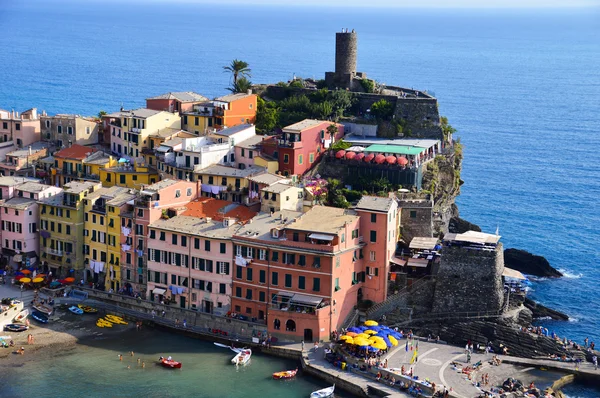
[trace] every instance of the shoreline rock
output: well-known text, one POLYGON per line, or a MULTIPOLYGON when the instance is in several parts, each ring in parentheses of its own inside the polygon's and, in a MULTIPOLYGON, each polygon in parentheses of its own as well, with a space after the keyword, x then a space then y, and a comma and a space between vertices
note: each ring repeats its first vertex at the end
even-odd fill
POLYGON ((532 312, 533 319, 540 318, 548 317, 554 320, 567 321, 569 320, 569 316, 561 312, 544 306, 540 304, 529 298, 525 298, 524 305, 527 308, 532 312))
POLYGON ((551 266, 549 262, 544 257, 532 254, 524 250, 510 248, 504 250, 504 260, 505 266, 519 271, 525 274, 541 277, 562 277, 563 274, 551 266))

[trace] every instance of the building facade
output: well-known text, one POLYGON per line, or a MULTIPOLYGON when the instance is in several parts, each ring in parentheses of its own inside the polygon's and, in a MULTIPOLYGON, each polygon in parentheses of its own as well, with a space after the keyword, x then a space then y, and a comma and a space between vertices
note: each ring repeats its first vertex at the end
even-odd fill
POLYGON ((0 110, 0 142, 12 142, 18 149, 32 144, 36 142, 40 141, 40 122, 39 115, 36 108, 32 108, 21 113, 13 111, 0 110))
POLYGON ((50 116, 44 114, 40 118, 41 139, 45 141, 51 142, 59 148, 68 147, 73 144, 84 145, 91 145, 98 144, 101 127, 100 119, 89 117, 83 117, 79 115, 61 114, 50 116))

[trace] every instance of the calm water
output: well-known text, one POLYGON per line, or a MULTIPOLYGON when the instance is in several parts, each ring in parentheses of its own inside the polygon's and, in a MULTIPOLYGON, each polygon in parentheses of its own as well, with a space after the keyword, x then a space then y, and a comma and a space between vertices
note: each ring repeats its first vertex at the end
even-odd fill
POLYGON ((51 113, 66 112, 88 114, 144 105, 142 99, 168 91, 193 90, 210 97, 224 94, 230 78, 221 69, 233 58, 245 59, 252 67, 254 83, 287 80, 294 75, 319 78, 334 66, 334 32, 346 26, 359 32, 358 69, 381 82, 431 90, 439 98, 441 114, 448 116, 465 146, 464 186, 458 202, 463 216, 491 233, 498 226, 505 246, 526 249, 545 256, 568 276, 560 280, 538 280, 534 286, 533 297, 574 317, 573 322, 545 323, 556 332, 582 341, 586 335, 600 344, 599 254, 596 247, 600 241, 600 166, 597 141, 600 135, 600 9, 544 11, 351 10, 164 4, 142 6, 124 1, 118 3, 18 1, 0 1, 0 36, 2 40, 0 107, 22 111, 34 105, 51 113))
MULTIPOLYGON (((7 398, 32 397, 84 396, 93 397, 196 397, 209 398, 230 397, 234 398, 275 397, 308 397, 313 390, 328 387, 325 383, 311 377, 302 375, 292 380, 272 380, 271 374, 276 371, 298 367, 296 362, 258 355, 252 355, 251 363, 244 367, 237 368, 229 362, 235 354, 228 349, 216 347, 211 343, 146 329, 143 333, 128 331, 116 339, 96 340, 21 366, 13 366, 20 358, 12 357, 0 364, 0 396, 7 398), (170 356, 183 363, 182 370, 165 369, 155 364, 159 356, 170 356), (131 350, 135 351, 135 357, 124 355, 123 362, 119 362, 118 353, 125 354, 131 350), (147 363, 145 369, 137 365, 138 356, 147 363)), ((349 396, 335 394, 339 397, 349 396)))

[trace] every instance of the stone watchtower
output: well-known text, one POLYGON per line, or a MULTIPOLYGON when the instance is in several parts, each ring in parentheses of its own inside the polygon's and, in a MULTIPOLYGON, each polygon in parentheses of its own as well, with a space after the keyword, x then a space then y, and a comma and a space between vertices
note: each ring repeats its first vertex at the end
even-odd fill
POLYGON ((335 72, 326 72, 325 79, 329 88, 344 88, 351 89, 353 81, 355 77, 366 77, 366 74, 356 71, 358 43, 357 33, 353 30, 344 29, 340 32, 336 32, 335 65, 335 72))
POLYGON ((436 279, 433 307, 432 312, 437 313, 493 312, 502 310, 504 301, 504 296, 502 275, 504 270, 503 251, 502 245, 499 241, 500 236, 471 231, 461 234, 448 234, 444 236, 440 267, 436 279))

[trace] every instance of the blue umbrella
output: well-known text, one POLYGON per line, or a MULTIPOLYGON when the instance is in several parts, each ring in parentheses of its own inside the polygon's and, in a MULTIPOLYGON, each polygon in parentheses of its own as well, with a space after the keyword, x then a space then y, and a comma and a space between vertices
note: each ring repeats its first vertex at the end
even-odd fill
POLYGON ((348 331, 356 333, 362 333, 362 330, 357 327, 351 327, 347 329, 348 331))
POLYGON ((376 352, 380 350, 379 349, 375 347, 369 346, 368 349, 368 351, 372 352, 376 352))

